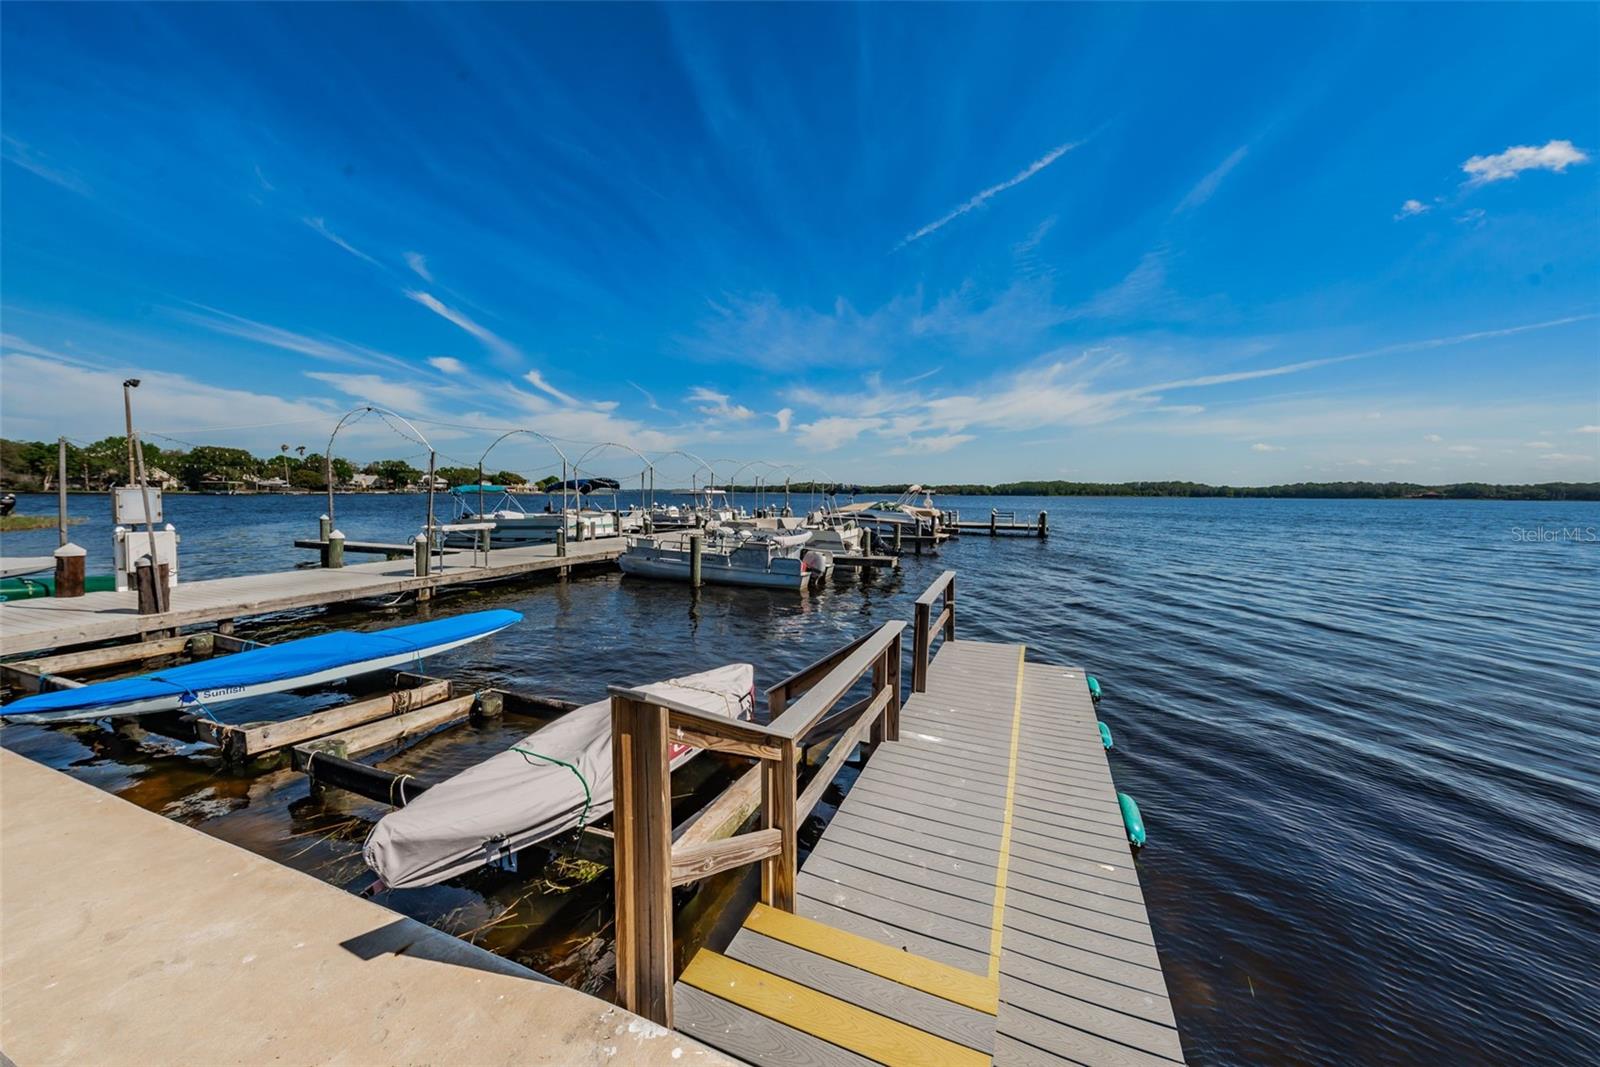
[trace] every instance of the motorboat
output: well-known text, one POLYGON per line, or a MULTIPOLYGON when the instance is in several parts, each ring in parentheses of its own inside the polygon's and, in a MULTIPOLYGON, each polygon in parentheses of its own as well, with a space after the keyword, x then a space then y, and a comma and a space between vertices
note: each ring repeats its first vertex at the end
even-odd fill
MULTIPOLYGON (((608 697, 576 709, 531 734, 512 747, 429 788, 407 804, 383 817, 370 832, 363 849, 363 857, 387 889, 426 887, 487 865, 510 866, 518 851, 597 822, 611 813, 614 804, 611 705, 608 697)), ((754 669, 749 663, 738 663, 641 687, 644 693, 732 719, 750 719, 754 710, 754 669)), ((668 747, 669 766, 675 770, 701 751, 675 740, 668 747)))
MULTIPOLYGON (((708 527, 700 551, 701 579, 705 583, 791 589, 802 592, 821 584, 832 570, 832 556, 809 546, 811 530, 785 531, 734 526, 708 527)), ((627 547, 617 561, 624 574, 681 581, 691 580, 691 547, 688 530, 628 538, 627 547)))
POLYGON ((650 529, 660 531, 678 530, 724 524, 748 517, 744 509, 733 504, 726 490, 708 487, 691 490, 687 495, 690 503, 681 505, 655 503, 650 510, 650 529))
MULTIPOLYGON (((455 487, 448 493, 456 511, 451 525, 494 522, 490 543, 492 549, 554 543, 560 529, 565 525, 568 542, 615 536, 618 531, 616 512, 590 508, 562 506, 558 508, 547 502, 545 511, 528 511, 507 486, 474 484, 455 487)), ((446 547, 472 548, 476 546, 477 531, 448 531, 443 538, 446 547)))
POLYGON ((943 512, 934 505, 931 492, 919 485, 913 485, 893 501, 876 501, 852 502, 836 509, 838 515, 850 517, 862 528, 870 531, 886 541, 892 539, 896 528, 900 528, 903 534, 930 536, 935 534, 943 517, 943 512))

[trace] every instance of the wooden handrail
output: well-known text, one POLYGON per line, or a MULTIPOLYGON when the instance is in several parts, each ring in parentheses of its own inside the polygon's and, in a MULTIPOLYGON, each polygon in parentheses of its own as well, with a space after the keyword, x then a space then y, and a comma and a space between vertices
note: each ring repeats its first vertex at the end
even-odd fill
POLYGON ((902 621, 891 621, 883 624, 818 682, 797 702, 786 709, 779 717, 768 724, 767 729, 780 738, 795 740, 807 733, 887 650, 891 644, 897 644, 906 624, 902 621))
POLYGON ((926 692, 927 674, 934 638, 942 633, 946 640, 954 640, 956 602, 955 571, 947 570, 941 574, 915 602, 912 692, 926 692), (932 608, 942 595, 943 607, 937 618, 933 617, 932 608))
POLYGON ((819 680, 824 677, 840 662, 847 657, 873 636, 873 631, 868 631, 845 645, 789 676, 766 690, 769 712, 769 721, 780 716, 797 692, 809 689, 819 680))
POLYGON ((856 745, 897 739, 900 702, 903 622, 889 622, 776 686, 786 698, 791 686, 809 685, 803 697, 765 725, 729 719, 639 689, 611 687, 613 771, 615 784, 613 869, 615 880, 617 989, 622 1006, 669 1027, 672 1019, 672 887, 754 862, 761 863, 761 901, 774 909, 794 912, 798 861, 798 830, 856 745), (757 765, 684 827, 675 843, 671 823, 670 749, 674 741, 755 758, 757 765), (823 719, 844 731, 803 794, 799 793, 799 741, 823 719), (829 713, 870 669, 872 693, 851 707, 859 709, 853 723, 829 713), (730 836, 750 811, 749 801, 757 791, 760 797, 760 830, 730 836))

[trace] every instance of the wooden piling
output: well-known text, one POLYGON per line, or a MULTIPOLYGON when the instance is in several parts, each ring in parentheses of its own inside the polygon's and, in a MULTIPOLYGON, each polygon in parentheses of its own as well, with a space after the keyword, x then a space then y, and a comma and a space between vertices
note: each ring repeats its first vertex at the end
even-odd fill
POLYGON ((426 535, 418 534, 413 541, 414 576, 425 577, 429 572, 429 559, 428 540, 426 535))
POLYGON ((319 517, 319 540, 327 541, 332 528, 332 522, 329 515, 324 514, 319 517))
POLYGON ((567 545, 568 537, 564 520, 557 528, 556 533, 556 555, 564 558, 567 554, 567 545))
POLYGON ((613 695, 612 714, 616 841, 614 874, 616 921, 617 995, 623 1007, 662 1025, 670 1025, 672 1014, 673 957, 671 784, 668 769, 668 717, 664 709, 613 695))
POLYGON ((1048 537, 1048 512, 1044 510, 1040 510, 1038 518, 1038 534, 1039 538, 1043 539, 1048 537))
POLYGON ((138 599, 138 615, 159 614, 164 611, 165 595, 169 570, 167 565, 154 566, 149 556, 139 558, 135 565, 134 581, 138 599))
POLYGON ((901 554, 902 548, 902 524, 894 523, 893 550, 893 554, 897 556, 901 554))
POLYGON ((342 568, 344 563, 345 535, 340 531, 332 529, 325 540, 323 551, 323 566, 327 568, 342 568))
POLYGON ((55 586, 54 597, 83 597, 85 590, 86 549, 69 542, 64 544, 54 552, 55 568, 55 586))
POLYGON ((998 536, 998 513, 992 510, 989 525, 989 532, 991 537, 998 536))
POLYGON ((691 588, 699 588, 702 584, 702 539, 700 534, 692 534, 689 539, 690 557, 690 582, 691 588))

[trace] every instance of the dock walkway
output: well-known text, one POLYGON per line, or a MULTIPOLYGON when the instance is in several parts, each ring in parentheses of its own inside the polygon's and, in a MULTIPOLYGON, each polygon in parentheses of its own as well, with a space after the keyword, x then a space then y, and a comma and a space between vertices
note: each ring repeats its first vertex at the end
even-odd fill
POLYGON ((471 554, 432 559, 433 574, 416 576, 412 559, 365 563, 336 568, 316 568, 179 583, 171 589, 171 611, 140 616, 135 592, 93 592, 77 598, 41 598, 0 603, 0 654, 15 655, 104 640, 131 637, 171 628, 224 621, 407 592, 427 592, 456 584, 498 580, 578 565, 614 560, 626 548, 623 537, 568 542, 565 556, 557 556, 555 544, 493 550, 486 565, 471 563, 471 554))
POLYGON ((26 1065, 98 1063, 201 1064, 677 1064, 707 1067, 732 1063, 725 1055, 465 942, 315 879, 129 803, 8 751, 0 751, 0 853, 0 1059, 26 1065))
POLYGON ((674 990, 676 1028, 755 1064, 859 1064, 863 1063, 1169 1065, 1183 1062, 1183 1054, 1083 671, 1026 662, 1024 646, 950 640, 929 665, 927 691, 913 695, 901 711, 899 740, 880 745, 798 873, 796 915, 758 906, 723 954, 702 950, 684 971, 674 990))

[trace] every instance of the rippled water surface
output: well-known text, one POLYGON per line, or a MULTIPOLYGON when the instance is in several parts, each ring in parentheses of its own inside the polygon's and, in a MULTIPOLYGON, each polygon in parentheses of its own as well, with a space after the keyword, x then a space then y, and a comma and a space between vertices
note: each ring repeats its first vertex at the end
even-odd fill
MULTIPOLYGON (((1197 1063, 1600 1063, 1600 745, 1596 618, 1600 616, 1600 507, 1478 501, 948 500, 968 512, 1050 510, 1049 540, 969 538, 867 583, 845 580, 812 597, 710 587, 695 601, 683 587, 602 576, 509 586, 437 600, 433 615, 497 606, 524 611, 523 626, 431 662, 430 671, 530 692, 594 700, 609 682, 642 682, 746 658, 763 686, 877 622, 910 616, 910 602, 944 567, 958 570, 962 637, 1027 642, 1033 660, 1086 665, 1103 680, 1117 786, 1137 797, 1152 837, 1138 865, 1187 1053, 1197 1063)), ((309 793, 294 772, 230 776, 172 741, 90 725, 52 730, 8 725, 3 743, 147 806, 347 887, 366 884, 356 848, 379 806, 309 793)), ((574 887, 573 871, 543 870, 518 876, 482 874, 430 890, 386 894, 382 901, 590 989, 607 988, 609 897, 599 882, 574 887)), ((287 568, 309 557, 288 544, 314 532, 320 499, 170 497, 167 512, 182 534, 185 578, 287 568)), ((424 774, 446 774, 505 746, 528 726, 511 721, 441 734, 385 765, 424 774)), ((351 538, 400 539, 420 523, 418 497, 341 499, 338 523, 351 538)), ((381 613, 316 613, 253 627, 251 634, 276 640, 334 626, 384 626, 418 617, 414 606, 381 613)), ((739 886, 737 878, 707 888, 679 914, 679 930, 704 930, 739 886)), ((100 570, 110 554, 102 498, 74 498, 91 521, 72 529, 100 570)), ((54 532, 4 536, 5 555, 48 553, 54 532)), ((285 698, 251 716, 299 713, 321 698, 285 698)), ((25 496, 22 511, 48 512, 52 501, 25 496)), ((708 762, 701 777, 728 773, 708 762)))

